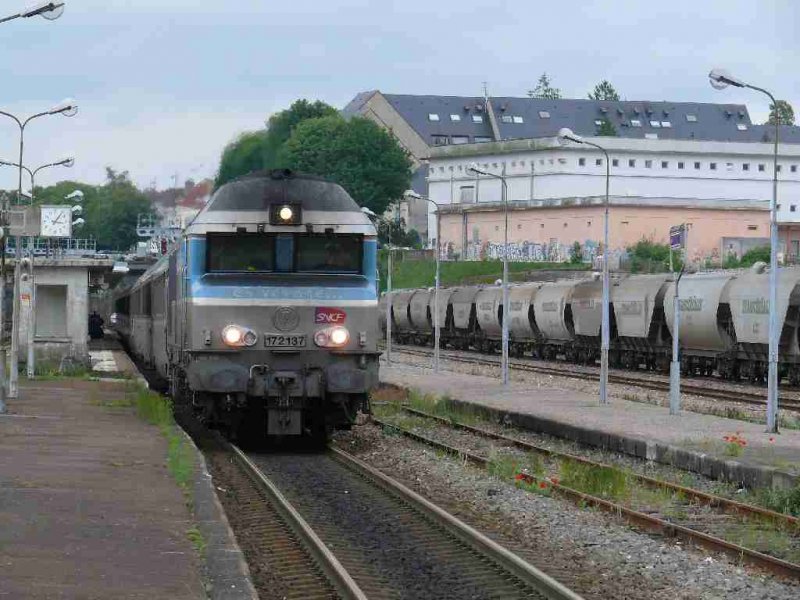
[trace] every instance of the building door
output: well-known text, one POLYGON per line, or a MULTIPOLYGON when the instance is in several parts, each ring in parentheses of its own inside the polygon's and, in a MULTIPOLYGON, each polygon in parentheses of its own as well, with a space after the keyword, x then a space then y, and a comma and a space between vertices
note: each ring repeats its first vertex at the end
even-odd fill
POLYGON ((35 298, 35 309, 36 313, 35 336, 40 337, 63 338, 68 337, 67 320, 67 285, 36 285, 35 298))

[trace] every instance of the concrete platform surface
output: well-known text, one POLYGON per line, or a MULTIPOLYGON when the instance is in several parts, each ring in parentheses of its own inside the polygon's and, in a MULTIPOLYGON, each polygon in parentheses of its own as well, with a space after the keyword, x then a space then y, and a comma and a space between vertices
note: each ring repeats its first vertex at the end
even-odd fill
POLYGON ((167 442, 157 429, 140 420, 131 410, 100 405, 124 398, 123 384, 74 380, 22 382, 20 398, 9 403, 9 414, 0 415, 0 598, 148 598, 193 599, 206 597, 199 558, 186 534, 193 522, 184 496, 166 469, 167 442))
POLYGON ((752 486, 785 487, 800 484, 800 431, 785 429, 778 435, 766 434, 764 425, 685 411, 677 416, 669 416, 668 408, 614 398, 607 405, 600 405, 596 396, 570 390, 532 386, 521 382, 513 382, 506 388, 495 378, 443 371, 438 374, 429 369, 395 363, 390 366, 382 363, 380 373, 382 382, 417 390, 421 393, 449 397, 453 400, 487 407, 500 419, 530 429, 674 465, 721 479, 745 483, 752 486), (726 452, 728 446, 723 437, 736 434, 747 442, 740 456, 733 457, 726 452))

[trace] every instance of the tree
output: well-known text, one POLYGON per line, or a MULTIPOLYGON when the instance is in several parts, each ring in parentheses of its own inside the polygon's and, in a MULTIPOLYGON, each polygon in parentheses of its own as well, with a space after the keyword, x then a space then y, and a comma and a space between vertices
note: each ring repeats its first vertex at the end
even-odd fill
POLYGON ((793 125, 795 122, 795 117, 793 108, 789 102, 784 100, 777 100, 774 104, 770 104, 770 114, 767 123, 773 125, 777 122, 781 125, 793 125))
POLYGON ((286 166, 295 170, 325 177, 340 184, 355 200, 360 206, 366 206, 377 214, 383 214, 390 202, 400 197, 410 185, 412 164, 406 152, 399 145, 395 138, 372 121, 362 117, 356 117, 346 120, 338 115, 305 120, 296 126, 282 150, 286 166))
POLYGON ((215 184, 217 188, 225 183, 250 172, 261 169, 263 164, 265 130, 241 134, 237 139, 230 143, 224 148, 215 184))
POLYGON ((616 129, 612 123, 607 118, 603 118, 600 125, 598 126, 597 135, 600 136, 608 136, 610 137, 618 135, 616 129))
POLYGON ((588 98, 594 100, 619 101, 620 99, 619 94, 610 82, 606 80, 602 80, 599 84, 596 85, 593 91, 588 94, 588 98))
POLYGON ((560 89, 551 87, 551 80, 544 72, 540 77, 536 86, 534 89, 528 91, 528 96, 532 98, 549 99, 557 99, 561 98, 561 94, 560 89))

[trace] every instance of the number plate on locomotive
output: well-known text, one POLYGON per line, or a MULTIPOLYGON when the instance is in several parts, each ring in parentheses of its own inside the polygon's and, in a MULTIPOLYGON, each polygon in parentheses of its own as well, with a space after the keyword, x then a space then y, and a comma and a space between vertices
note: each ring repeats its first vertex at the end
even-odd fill
POLYGON ((306 335, 269 334, 265 334, 264 337, 265 343, 265 347, 270 348, 301 348, 306 346, 306 335))

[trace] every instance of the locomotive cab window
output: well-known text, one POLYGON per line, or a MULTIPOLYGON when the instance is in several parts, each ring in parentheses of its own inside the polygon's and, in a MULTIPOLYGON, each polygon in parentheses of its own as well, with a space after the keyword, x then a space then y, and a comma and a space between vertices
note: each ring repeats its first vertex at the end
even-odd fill
POLYGON ((207 272, 270 272, 275 270, 275 239, 273 235, 257 234, 208 234, 207 239, 207 272))
POLYGON ((361 273, 363 236, 359 235, 298 235, 295 239, 295 270, 299 272, 340 273, 346 273, 357 274, 361 273))

